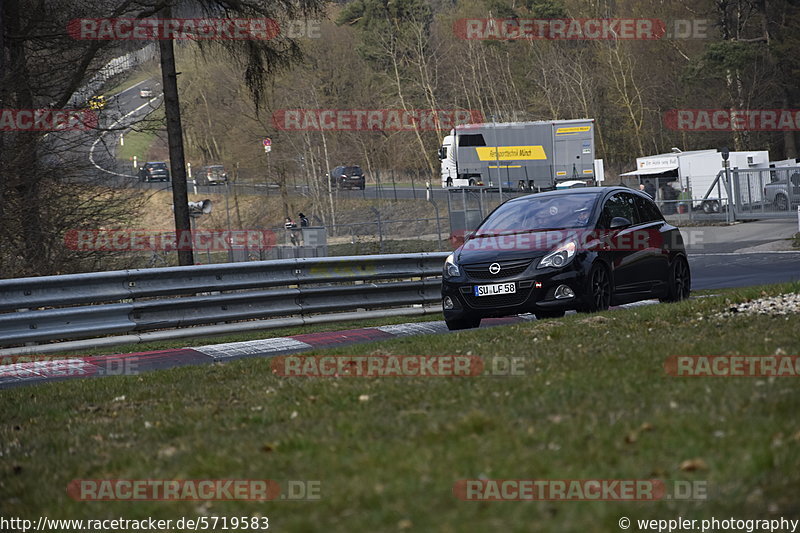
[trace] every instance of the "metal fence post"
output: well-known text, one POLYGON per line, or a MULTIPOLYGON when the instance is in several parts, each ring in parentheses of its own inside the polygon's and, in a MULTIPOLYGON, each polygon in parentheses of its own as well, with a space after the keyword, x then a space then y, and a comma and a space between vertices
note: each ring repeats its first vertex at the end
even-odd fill
POLYGON ((370 207, 370 210, 375 214, 377 218, 377 222, 379 239, 379 252, 383 254, 383 246, 382 231, 381 216, 379 211, 375 207, 370 207))
POLYGON ((432 197, 430 186, 430 182, 426 182, 426 193, 427 199, 433 206, 435 210, 436 221, 437 227, 437 250, 442 252, 441 245, 442 239, 440 219, 439 216, 439 210, 438 206, 432 197))
MULTIPOLYGON (((734 204, 732 194, 730 179, 729 166, 729 162, 726 158, 723 162, 725 171, 725 186, 727 194, 728 204, 726 212, 726 223, 731 224, 735 219, 733 208, 734 204)), ((720 200, 720 209, 722 203, 720 200)))

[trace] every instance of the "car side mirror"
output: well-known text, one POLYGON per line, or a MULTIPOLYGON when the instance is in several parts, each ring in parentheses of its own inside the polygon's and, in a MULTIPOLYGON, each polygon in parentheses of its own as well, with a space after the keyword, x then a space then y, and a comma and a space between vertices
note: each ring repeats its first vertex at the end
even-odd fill
POLYGON ((619 229, 627 227, 632 225, 631 221, 624 217, 613 217, 610 223, 610 229, 619 229))

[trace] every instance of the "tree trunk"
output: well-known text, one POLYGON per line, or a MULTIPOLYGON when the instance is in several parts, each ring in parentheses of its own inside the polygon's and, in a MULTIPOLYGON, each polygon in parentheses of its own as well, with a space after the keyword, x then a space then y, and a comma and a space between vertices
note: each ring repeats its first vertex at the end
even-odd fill
MULTIPOLYGON (((175 65, 173 44, 172 40, 163 39, 159 41, 164 99, 171 172, 175 223, 177 242, 182 243, 191 242, 191 239, 181 239, 183 233, 191 230, 188 200, 186 169, 182 133, 180 109, 177 85, 177 76, 175 65)), ((190 243, 189 249, 178 249, 178 261, 181 266, 194 265, 193 251, 190 243)), ((168 18, 170 11, 168 7, 163 14, 168 18)))

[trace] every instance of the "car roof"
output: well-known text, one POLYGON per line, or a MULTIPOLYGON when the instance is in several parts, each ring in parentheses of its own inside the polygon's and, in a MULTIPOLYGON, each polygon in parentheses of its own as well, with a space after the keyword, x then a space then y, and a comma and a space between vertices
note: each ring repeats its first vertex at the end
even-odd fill
POLYGON ((566 189, 536 193, 531 194, 515 198, 508 201, 508 203, 529 200, 536 198, 541 198, 563 196, 570 195, 591 194, 595 195, 602 194, 608 195, 617 192, 627 192, 652 201, 652 198, 648 195, 644 194, 639 191, 622 186, 613 186, 609 187, 584 187, 572 189, 566 189))

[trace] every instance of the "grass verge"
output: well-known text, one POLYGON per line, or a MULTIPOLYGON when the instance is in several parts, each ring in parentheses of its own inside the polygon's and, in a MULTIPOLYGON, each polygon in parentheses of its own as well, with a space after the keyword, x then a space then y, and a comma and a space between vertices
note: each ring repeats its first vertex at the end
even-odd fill
POLYGON ((40 515, 67 518, 177 518, 183 516, 269 516, 271 528, 281 531, 581 531, 619 531, 620 516, 636 519, 794 518, 800 510, 800 433, 798 384, 793 378, 676 378, 665 375, 664 360, 671 355, 800 353, 797 317, 740 316, 712 318, 733 302, 800 289, 798 283, 778 286, 721 291, 718 295, 679 303, 584 315, 443 335, 410 337, 325 352, 344 354, 466 354, 521 357, 525 375, 512 377, 369 379, 291 379, 274 376, 268 359, 245 360, 124 377, 74 381, 0 391, 0 515, 34 519, 40 515), (181 479, 230 478, 321 481, 321 500, 299 502, 75 502, 64 491, 71 479, 181 479), (620 502, 462 502, 452 495, 456 480, 476 477, 555 479, 664 479, 707 483, 708 499, 698 501, 620 502), (680 469, 684 461, 693 461, 694 469, 680 469))
POLYGON ((125 161, 131 160, 135 155, 141 165, 148 160, 147 157, 151 146, 156 138, 156 134, 149 131, 128 131, 124 137, 124 145, 118 147, 117 152, 118 159, 125 161))

